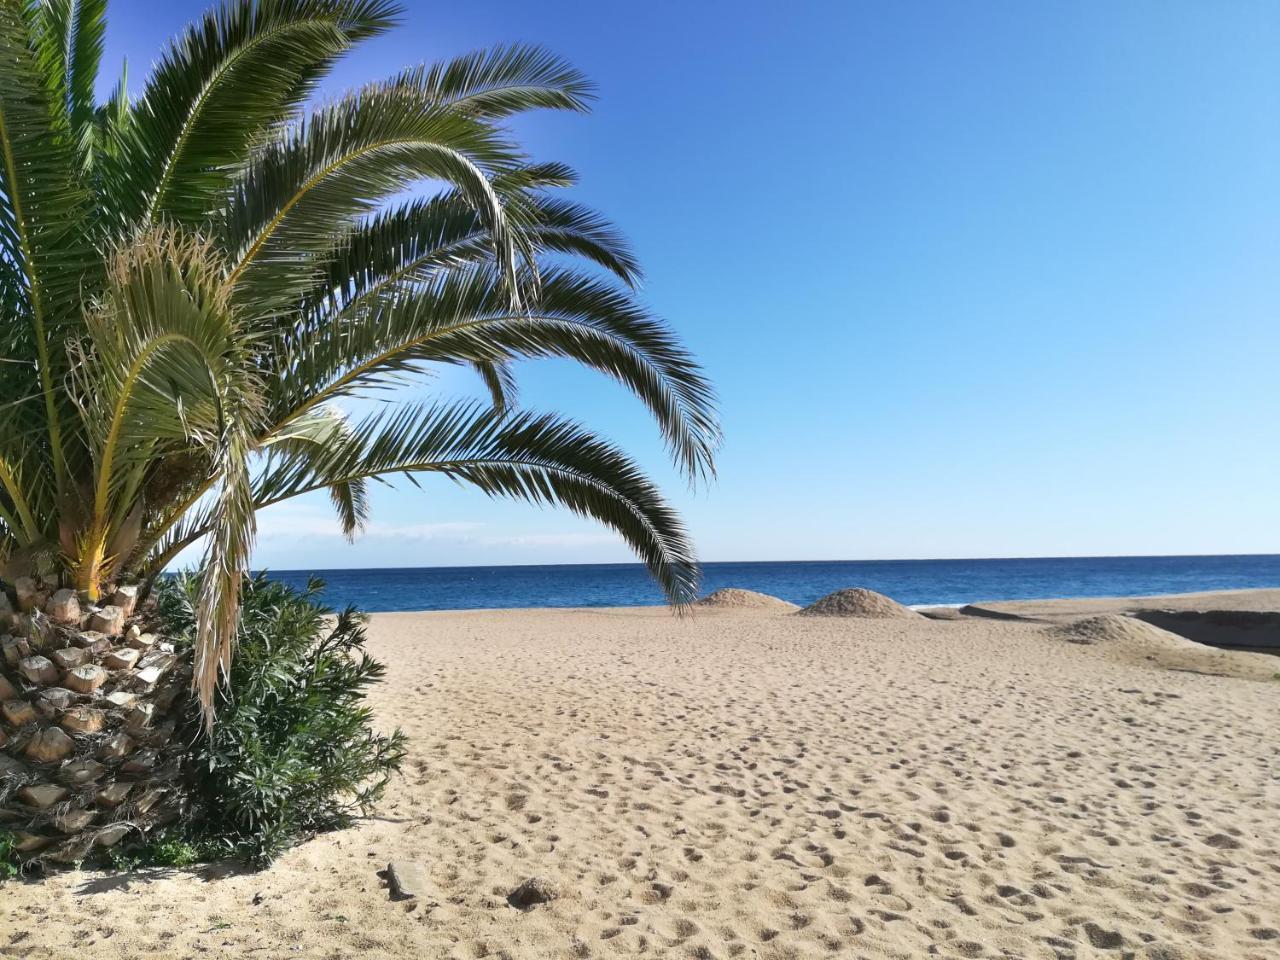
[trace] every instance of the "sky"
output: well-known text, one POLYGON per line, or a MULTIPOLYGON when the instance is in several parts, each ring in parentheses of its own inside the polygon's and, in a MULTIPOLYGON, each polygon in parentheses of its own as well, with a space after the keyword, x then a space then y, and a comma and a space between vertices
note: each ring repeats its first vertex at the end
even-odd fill
MULTIPOLYGON (((606 212, 630 237, 645 268, 644 301, 676 327, 717 384, 725 438, 716 482, 693 492, 666 462, 660 438, 638 403, 606 378, 551 360, 521 364, 522 403, 571 414, 625 445, 658 479, 684 514, 705 561, 1277 552, 1280 548, 1280 61, 1280 6, 1270 0, 1067 0, 949 3, 903 0, 774 3, 652 0, 642 4, 504 0, 459 4, 411 1, 401 28, 353 53, 325 85, 333 93, 417 63, 512 40, 540 43, 568 58, 599 85, 593 114, 533 116, 517 129, 535 157, 569 162, 583 177, 575 197, 606 212)), ((627 561, 627 549, 606 530, 567 514, 497 500, 433 477, 420 489, 375 490, 373 526, 355 546, 341 540, 323 497, 284 505, 262 514, 255 565, 278 569, 627 561)), ((128 57, 135 90, 163 43, 207 4, 185 0, 114 0, 104 69, 128 57)), ((421 395, 478 393, 468 374, 445 373, 421 395)))

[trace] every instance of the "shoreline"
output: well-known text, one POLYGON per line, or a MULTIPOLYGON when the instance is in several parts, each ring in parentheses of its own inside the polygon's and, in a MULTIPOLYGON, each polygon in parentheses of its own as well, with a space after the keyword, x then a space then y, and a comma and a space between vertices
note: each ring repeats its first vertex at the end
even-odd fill
MULTIPOLYGON (((1051 597, 1008 599, 978 599, 959 602, 935 603, 926 602, 907 604, 908 608, 916 611, 942 609, 1026 607, 1030 609, 1049 604, 1070 604, 1082 607, 1098 606, 1098 612, 1113 612, 1113 608, 1145 601, 1144 608, 1164 605, 1176 609, 1203 609, 1256 610, 1260 612, 1280 612, 1280 586, 1156 594, 1051 597)), ((517 607, 467 607, 401 610, 360 610, 371 616, 483 613, 536 613, 542 611, 574 612, 670 610, 668 603, 654 603, 623 605, 556 605, 517 607)), ((696 612, 707 612, 699 607, 696 612)))
MULTIPOLYGON (((1211 648, 1280 655, 1280 588, 1245 588, 1233 590, 1126 596, 1033 599, 949 604, 911 604, 908 609, 934 622, 998 621, 1065 625, 1088 618, 1119 614, 1137 619, 1183 638, 1211 648)), ((602 618, 669 618, 677 622, 708 617, 752 617, 791 618, 795 611, 699 607, 695 605, 682 612, 661 603, 625 606, 490 608, 462 608, 438 610, 369 612, 371 622, 411 623, 417 618, 464 619, 506 615, 536 620, 569 615, 602 618)))
MULTIPOLYGON (((1199 592, 1280 588, 1280 556, 1078 560, 1049 558, 1032 561, 986 560, 981 561, 805 562, 703 564, 700 595, 727 588, 749 589, 803 606, 832 592, 851 587, 867 588, 912 607, 1086 597, 1119 598, 1199 592)), ((664 597, 644 571, 636 564, 597 564, 484 567, 327 570, 314 572, 325 584, 322 597, 336 609, 350 605, 368 612, 409 612, 467 609, 532 609, 551 605, 562 609, 664 605, 664 597)), ((301 588, 310 577, 304 574, 276 571, 269 574, 272 578, 301 588)))

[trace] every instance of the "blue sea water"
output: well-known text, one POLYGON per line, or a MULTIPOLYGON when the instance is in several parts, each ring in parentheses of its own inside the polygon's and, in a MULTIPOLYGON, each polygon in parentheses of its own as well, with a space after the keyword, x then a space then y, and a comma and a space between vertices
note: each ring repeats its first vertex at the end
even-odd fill
MULTIPOLYGON (((1132 557, 869 561, 755 562, 707 563, 703 569, 703 592, 726 587, 748 588, 804 605, 836 589, 859 586, 875 590, 908 605, 971 603, 976 601, 1137 595, 1280 586, 1280 555, 1132 557)), ((335 609, 351 605, 368 612, 490 608, 625 606, 659 604, 663 598, 639 564, 572 565, 269 571, 271 577, 301 586, 314 574, 326 582, 324 598, 335 609)))

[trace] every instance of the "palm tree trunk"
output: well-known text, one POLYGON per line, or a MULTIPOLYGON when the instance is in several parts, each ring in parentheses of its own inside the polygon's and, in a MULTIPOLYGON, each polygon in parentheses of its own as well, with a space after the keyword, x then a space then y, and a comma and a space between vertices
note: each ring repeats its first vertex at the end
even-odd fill
POLYGON ((182 808, 179 778, 181 745, 175 742, 174 729, 187 694, 187 669, 169 645, 144 630, 146 616, 133 616, 134 591, 130 588, 118 591, 107 606, 81 608, 79 597, 70 589, 54 590, 41 609, 19 610, 0 591, 0 629, 7 631, 0 643, 0 828, 17 835, 19 857, 32 861, 72 862, 175 818, 182 808))

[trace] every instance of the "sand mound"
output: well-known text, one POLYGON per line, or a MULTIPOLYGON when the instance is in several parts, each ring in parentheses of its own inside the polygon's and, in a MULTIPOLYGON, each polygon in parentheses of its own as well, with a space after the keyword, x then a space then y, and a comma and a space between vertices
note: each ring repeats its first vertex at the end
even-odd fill
POLYGON ((1084 619, 1055 628, 1051 632, 1061 639, 1077 644, 1099 646, 1102 653, 1109 658, 1171 669, 1257 680, 1271 680, 1280 670, 1280 659, 1262 654, 1221 649, 1195 642, 1132 617, 1108 614, 1084 619))
POLYGON ((1059 635, 1069 642, 1085 645, 1112 644, 1153 649, 1172 649, 1190 642, 1173 634, 1127 616, 1109 614, 1083 619, 1066 625, 1058 629, 1059 635))
POLYGON ((725 588, 716 591, 697 601, 697 605, 701 607, 724 609, 757 609, 787 611, 793 611, 799 609, 797 605, 776 597, 750 590, 735 588, 725 588))
POLYGON ((802 615, 889 619, 910 619, 921 618, 920 614, 879 593, 862 588, 852 588, 834 592, 818 600, 799 611, 802 615))

